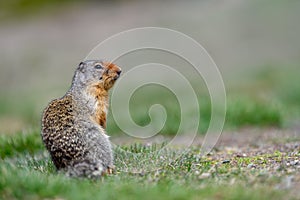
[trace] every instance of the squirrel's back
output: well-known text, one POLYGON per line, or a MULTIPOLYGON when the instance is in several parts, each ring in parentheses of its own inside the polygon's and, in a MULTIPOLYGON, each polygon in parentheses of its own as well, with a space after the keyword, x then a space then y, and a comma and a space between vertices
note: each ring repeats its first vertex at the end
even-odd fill
POLYGON ((76 116, 76 106, 73 99, 71 95, 67 95, 62 98, 51 101, 45 110, 43 115, 42 122, 42 138, 44 142, 46 147, 50 152, 53 161, 57 169, 62 169, 69 165, 73 161, 79 159, 84 156, 85 152, 84 148, 84 144, 82 141, 82 137, 75 122, 76 116))

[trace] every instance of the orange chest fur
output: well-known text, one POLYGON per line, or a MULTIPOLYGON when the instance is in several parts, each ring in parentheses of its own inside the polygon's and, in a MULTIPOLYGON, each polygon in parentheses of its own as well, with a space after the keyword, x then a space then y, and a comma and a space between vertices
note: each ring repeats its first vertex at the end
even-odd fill
POLYGON ((108 105, 109 99, 108 92, 98 85, 94 85, 93 87, 89 88, 89 93, 95 98, 96 98, 97 103, 92 117, 96 122, 97 123, 105 129, 106 127, 106 121, 108 109, 108 105))
POLYGON ((106 122, 107 112, 108 106, 104 105, 103 104, 102 106, 103 102, 99 103, 98 101, 98 103, 95 114, 94 118, 97 123, 105 129, 106 127, 106 122))

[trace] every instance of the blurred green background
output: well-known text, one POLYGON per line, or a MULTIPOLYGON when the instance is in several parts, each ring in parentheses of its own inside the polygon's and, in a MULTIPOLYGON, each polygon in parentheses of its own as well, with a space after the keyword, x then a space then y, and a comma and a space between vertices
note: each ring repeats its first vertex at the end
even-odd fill
MULTIPOLYGON (((17 133, 23 130, 34 129, 39 129, 42 110, 50 100, 63 96, 70 85, 74 70, 77 65, 93 47, 108 37, 119 32, 136 27, 155 26, 170 28, 187 34, 203 45, 217 64, 223 76, 227 93, 227 115, 225 129, 233 129, 247 127, 261 127, 299 129, 300 107, 300 37, 300 1, 295 0, 283 1, 276 0, 204 1, 147 1, 125 0, 106 1, 46 0, 42 1, 34 0, 13 0, 9 1, 1 0, 0 5, 0 125, 0 134, 7 134, 17 133)), ((134 120, 141 125, 149 123, 148 110, 151 104, 158 103, 165 105, 169 118, 161 133, 166 135, 176 133, 180 117, 179 106, 174 95, 165 89, 157 87, 140 88, 132 98, 131 112, 134 120), (162 94, 164 98, 158 99, 162 94)), ((207 91, 204 84, 198 87, 194 85, 198 96, 201 110, 200 133, 205 131, 209 123, 210 115, 210 103, 207 91)), ((144 57, 138 54, 129 56, 126 61, 121 59, 118 64, 125 67, 127 63, 135 63, 137 59, 146 58, 150 61, 163 59, 154 53, 144 51, 144 57)), ((109 134, 118 134, 120 131, 109 115, 108 130, 109 134)), ((181 69, 189 75, 188 71, 193 71, 189 67, 183 65, 181 69)), ((164 56, 163 61, 172 63, 172 57, 164 56)))

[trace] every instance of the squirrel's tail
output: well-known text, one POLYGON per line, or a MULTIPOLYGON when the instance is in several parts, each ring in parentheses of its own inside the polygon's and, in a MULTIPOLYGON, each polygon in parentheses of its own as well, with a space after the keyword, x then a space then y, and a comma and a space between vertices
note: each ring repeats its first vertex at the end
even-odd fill
POLYGON ((83 177, 95 179, 99 179, 104 173, 104 168, 101 163, 91 162, 93 161, 87 160, 81 160, 83 161, 79 161, 75 162, 71 165, 66 168, 66 174, 71 177, 83 177))

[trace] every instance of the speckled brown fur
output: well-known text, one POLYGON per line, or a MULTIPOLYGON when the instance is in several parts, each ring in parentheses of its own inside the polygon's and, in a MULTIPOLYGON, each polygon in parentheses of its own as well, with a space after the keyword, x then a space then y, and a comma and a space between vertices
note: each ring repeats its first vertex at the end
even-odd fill
POLYGON ((58 169, 64 168, 69 165, 71 160, 82 157, 85 153, 84 146, 79 138, 80 137, 79 133, 75 131, 76 126, 74 126, 75 118, 76 114, 74 109, 76 105, 74 103, 71 95, 67 95, 61 99, 53 100, 48 106, 45 110, 43 118, 43 139, 45 144, 47 148, 51 150, 51 156, 53 161, 55 165, 58 169), (63 133, 63 136, 59 134, 57 133, 63 133))

